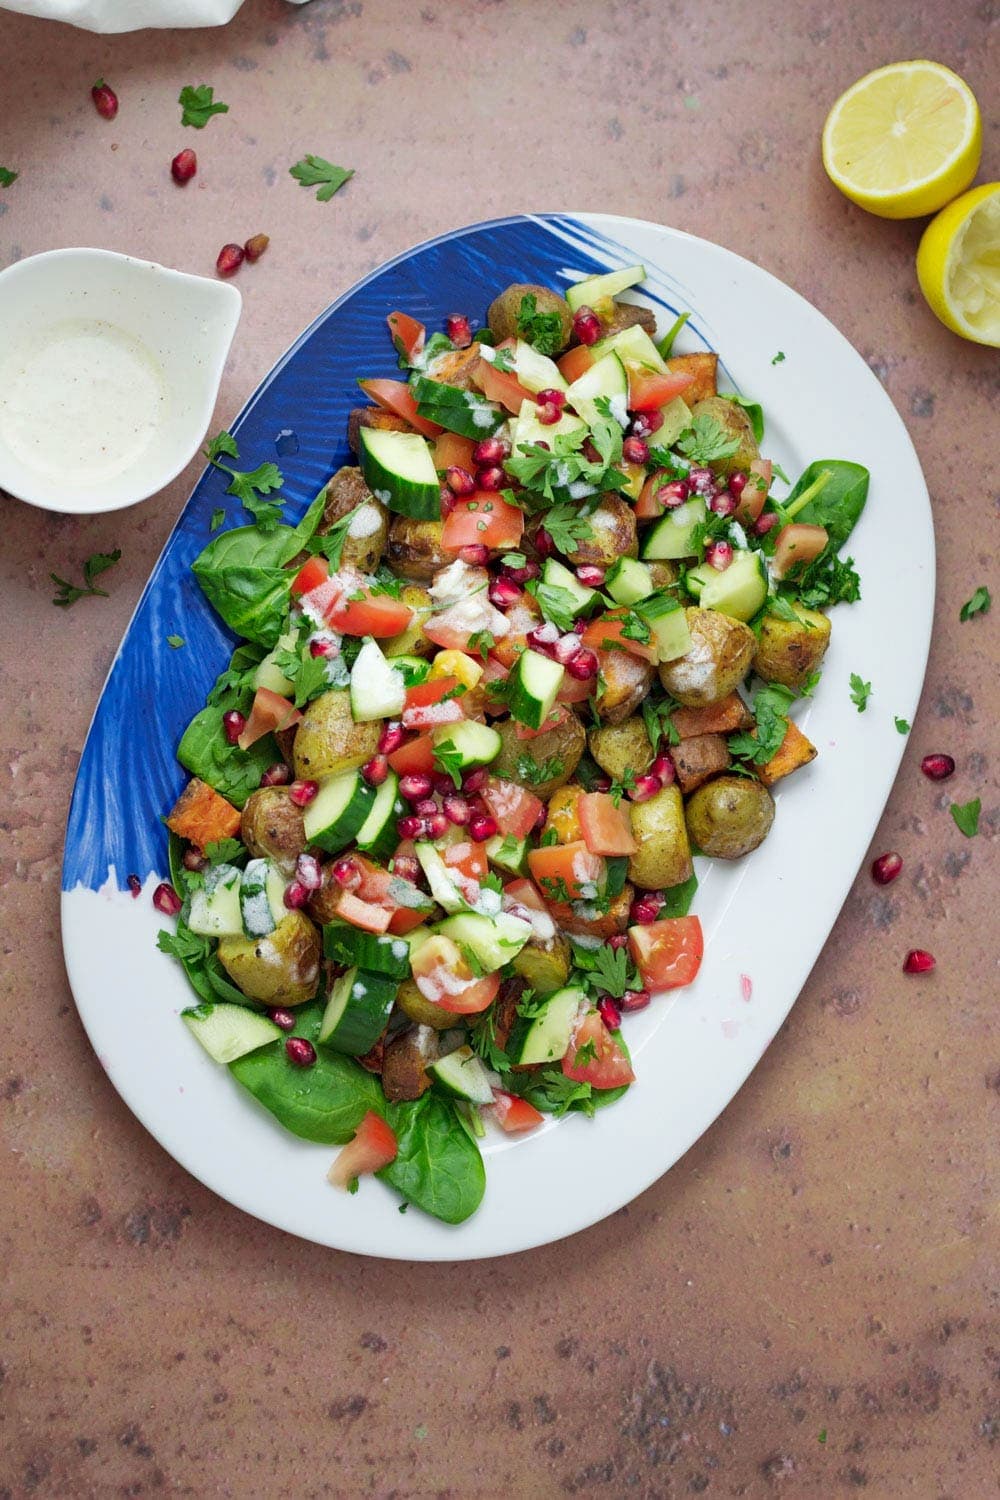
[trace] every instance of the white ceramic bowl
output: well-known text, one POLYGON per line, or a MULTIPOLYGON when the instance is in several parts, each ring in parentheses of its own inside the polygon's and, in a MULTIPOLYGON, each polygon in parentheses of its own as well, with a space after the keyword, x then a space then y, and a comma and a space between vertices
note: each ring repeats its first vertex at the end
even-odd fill
POLYGON ((241 312, 241 296, 233 286, 101 249, 74 248, 46 252, 15 263, 0 274, 0 488, 33 505, 61 512, 92 513, 122 509, 154 494, 172 480, 194 456, 207 431, 225 362, 241 312))

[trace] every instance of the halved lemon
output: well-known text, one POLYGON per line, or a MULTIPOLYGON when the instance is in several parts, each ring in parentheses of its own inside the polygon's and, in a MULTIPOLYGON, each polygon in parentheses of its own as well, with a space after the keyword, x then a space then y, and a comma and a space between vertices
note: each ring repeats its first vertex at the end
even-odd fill
POLYGON ((826 120, 822 140, 823 164, 832 181, 849 199, 876 215, 893 219, 915 217, 936 212, 968 187, 977 172, 981 154, 981 120, 975 95, 958 75, 937 62, 917 60, 890 64, 862 77, 836 101, 826 120))
POLYGON ((917 254, 917 273, 921 290, 934 313, 948 328, 964 337, 989 346, 1000 347, 1000 181, 969 190, 941 211, 925 229, 917 254))

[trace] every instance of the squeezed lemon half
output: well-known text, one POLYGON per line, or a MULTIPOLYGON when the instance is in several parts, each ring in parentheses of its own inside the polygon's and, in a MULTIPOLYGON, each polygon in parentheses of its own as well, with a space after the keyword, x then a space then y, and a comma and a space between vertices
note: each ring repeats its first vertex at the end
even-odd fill
POLYGON ((941 211, 925 229, 917 254, 917 275, 922 292, 934 313, 948 328, 966 338, 992 347, 1000 347, 1000 181, 969 190, 941 211))

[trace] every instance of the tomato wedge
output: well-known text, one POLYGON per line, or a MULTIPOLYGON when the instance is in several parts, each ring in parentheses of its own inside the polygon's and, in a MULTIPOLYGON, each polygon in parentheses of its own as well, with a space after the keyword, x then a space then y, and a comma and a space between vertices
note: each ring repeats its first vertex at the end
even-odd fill
POLYGON ((404 631, 412 619, 413 609, 388 594, 373 594, 369 589, 361 589, 358 596, 341 596, 327 615, 328 623, 341 634, 390 638, 404 631))
POLYGON ((538 729, 534 729, 515 720, 515 737, 519 740, 530 740, 561 726, 570 719, 570 710, 559 703, 553 710, 549 716, 538 729))
POLYGON ((455 551, 467 546, 482 544, 492 549, 514 548, 521 542, 524 528, 524 514, 518 507, 507 503, 496 492, 478 491, 473 495, 456 503, 444 522, 441 543, 446 550, 455 551))
POLYGON ((771 483, 773 466, 771 460, 755 459, 749 465, 746 484, 740 496, 734 519, 745 525, 758 520, 764 508, 771 483))
POLYGON ((593 854, 608 856, 630 855, 636 852, 638 846, 632 831, 628 804, 622 800, 617 804, 608 793, 580 793, 576 805, 584 841, 593 854))
POLYGON ((395 1159, 398 1152, 398 1143, 394 1131, 382 1117, 368 1110, 358 1125, 353 1139, 340 1150, 327 1174, 328 1180, 332 1185, 345 1189, 362 1174, 377 1172, 395 1159))
POLYGON ((588 624, 581 637, 582 644, 596 650, 621 649, 654 665, 658 659, 656 649, 651 643, 633 639, 623 632, 629 627, 625 611, 617 611, 597 618, 588 624))
POLYGON ((387 932, 393 914, 392 910, 362 899, 350 892, 344 890, 337 898, 335 905, 338 917, 360 929, 375 934, 381 934, 387 932))
POLYGON ((782 527, 777 536, 771 568, 774 578, 784 579, 797 563, 810 563, 823 552, 829 539, 828 532, 823 526, 798 522, 792 522, 782 527))
POLYGON ((388 755, 389 764, 396 773, 401 776, 413 772, 433 773, 435 769, 434 756, 434 745, 431 733, 427 732, 416 736, 388 755))
POLYGON ((557 361, 557 365, 566 382, 571 384, 589 369, 595 362, 594 356, 586 345, 577 345, 566 352, 557 361))
POLYGON ((387 321, 394 346, 398 354, 402 355, 411 365, 423 350, 426 339, 426 326, 403 311, 393 311, 387 317, 387 321))
POLYGON ((361 883, 352 895, 359 908, 370 908, 370 912, 349 907, 346 913, 340 900, 337 912, 356 925, 370 931, 386 931, 397 936, 407 933, 426 920, 431 904, 429 897, 422 897, 417 887, 368 860, 358 852, 350 856, 362 872, 361 883), (396 898, 405 891, 411 904, 401 904, 396 898), (375 916, 376 911, 385 914, 384 926, 382 916, 375 916))
POLYGON ((475 440, 443 430, 434 442, 433 457, 435 469, 441 471, 453 466, 459 466, 474 475, 477 467, 473 455, 475 440))
POLYGON ((655 519, 662 515, 666 507, 660 497, 660 491, 665 483, 671 482, 669 471, 661 469, 656 471, 644 482, 635 507, 636 518, 642 520, 655 519))
POLYGON ((240 750, 246 750, 268 733, 276 730, 289 728, 299 723, 303 717, 301 711, 295 708, 289 700, 264 687, 256 689, 250 716, 237 742, 240 750))
POLYGON ((538 912, 547 913, 547 908, 544 899, 533 882, 525 878, 518 878, 507 883, 503 888, 504 896, 514 902, 538 912))
POLYGON ((448 868, 456 871, 469 880, 481 883, 488 874, 488 858, 484 844, 463 839, 439 848, 445 864, 448 868))
POLYGON ((443 431, 439 425, 419 415, 415 398, 409 386, 401 381, 378 378, 358 381, 360 388, 378 405, 383 409, 401 417, 416 431, 429 438, 435 438, 443 431))
POLYGON ((544 1115, 525 1099, 494 1087, 493 1092, 493 1112, 498 1125, 507 1133, 516 1133, 535 1128, 544 1121, 544 1115))
POLYGON ((527 859, 531 875, 547 900, 560 901, 592 898, 605 879, 605 860, 590 851, 581 839, 564 845, 548 846, 529 851, 527 859))
MULTIPOLYGON (((474 378, 487 399, 498 402, 514 415, 518 414, 524 401, 535 402, 535 396, 519 383, 514 374, 496 369, 487 359, 481 357, 474 374, 474 378)), ((497 347, 505 349, 513 349, 516 341, 509 339, 504 341, 497 347)))
POLYGON ((423 707, 439 703, 450 695, 454 695, 461 684, 456 676, 449 675, 423 681, 406 688, 406 706, 410 708, 423 707))
POLYGON ((411 964, 413 978, 423 997, 456 1014, 473 1014, 483 1011, 491 1004, 499 989, 501 977, 497 971, 476 980, 459 947, 448 938, 438 934, 426 940, 417 950, 411 964))
POLYGON ((629 1060, 596 1011, 587 1014, 579 1024, 571 1040, 569 1049, 562 1061, 562 1070, 565 1076, 577 1082, 586 1082, 599 1089, 616 1088, 633 1083, 635 1076, 629 1060))
POLYGON ((299 570, 291 584, 291 594, 296 595, 308 594, 326 582, 329 576, 329 565, 327 559, 320 556, 316 556, 309 559, 299 570))
POLYGON ((699 972, 704 950, 704 937, 698 916, 688 916, 664 919, 647 925, 630 927, 628 935, 630 954, 640 970, 644 987, 653 990, 677 988, 691 983, 699 972))
POLYGON ((629 384, 628 409, 640 411, 658 410, 683 393, 693 382, 693 375, 683 372, 662 373, 631 366, 628 371, 629 384))
POLYGON ((526 837, 531 832, 545 807, 540 798, 513 782, 491 776, 482 792, 483 799, 497 823, 499 832, 503 835, 512 835, 520 839, 526 837))

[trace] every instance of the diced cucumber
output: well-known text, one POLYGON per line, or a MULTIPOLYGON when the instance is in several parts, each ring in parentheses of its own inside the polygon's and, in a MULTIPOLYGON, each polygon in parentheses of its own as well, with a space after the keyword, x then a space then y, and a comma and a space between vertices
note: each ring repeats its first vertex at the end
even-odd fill
POLYGON ((589 426, 601 417, 596 404, 599 398, 609 399, 611 416, 624 428, 627 422, 628 377, 624 366, 618 356, 612 352, 597 361, 568 387, 566 401, 589 426))
POLYGON ((650 569, 643 563, 631 557, 623 557, 618 559, 606 576, 605 585, 607 591, 617 604, 627 607, 646 597, 653 592, 654 586, 650 569))
POLYGON ((500 912, 491 917, 475 912, 467 911, 448 917, 438 924, 437 931, 471 953, 485 972, 493 972, 512 960, 531 937, 532 929, 529 923, 508 913, 500 912))
POLYGON ((574 1025, 581 1006, 587 1003, 585 991, 572 986, 555 991, 540 1007, 538 1014, 531 1018, 518 1017, 514 1024, 505 1050, 513 1062, 522 1065, 534 1065, 561 1059, 568 1050, 574 1025))
POLYGON ((282 1034, 280 1029, 264 1015, 237 1004, 217 1002, 204 1002, 181 1011, 181 1017, 193 1035, 213 1060, 221 1064, 227 1064, 278 1039, 282 1034))
POLYGON ((249 861, 242 873, 239 890, 243 933, 248 938, 264 937, 272 933, 287 914, 283 899, 286 883, 281 873, 273 863, 265 858, 257 858, 249 861))
POLYGON ((416 519, 440 519, 440 484, 427 441, 419 434, 362 427, 359 432, 359 463, 370 491, 394 512, 416 519))
POLYGON ((398 987, 397 981, 384 974, 374 973, 353 966, 336 980, 330 990, 325 1011, 318 1032, 318 1041, 341 1053, 361 1057, 372 1048, 385 1029, 398 987))
POLYGON ((355 722, 371 722, 387 718, 397 718, 402 714, 406 695, 406 686, 404 677, 395 664, 387 661, 376 641, 366 636, 351 670, 350 693, 352 716, 355 722))
POLYGON ((514 355, 514 370, 518 383, 527 390, 535 394, 543 390, 556 389, 563 391, 567 390, 567 383, 553 360, 535 350, 531 345, 518 339, 514 355))
POLYGON ((254 674, 253 683, 255 688, 265 688, 283 697, 293 697, 295 690, 294 685, 277 666, 275 660, 279 652, 294 650, 298 639, 297 630, 289 630, 282 634, 274 647, 259 664, 254 674))
POLYGON ((527 863, 528 841, 514 836, 498 834, 486 841, 485 847, 489 862, 497 868, 513 875, 522 876, 527 874, 527 863))
POLYGON ((715 610, 739 621, 747 622, 757 614, 765 602, 768 592, 768 574, 762 554, 750 549, 735 552, 728 568, 721 572, 706 564, 689 572, 686 581, 700 584, 699 604, 702 608, 715 610))
POLYGON ((328 778, 322 782, 315 798, 305 808, 303 816, 304 829, 308 842, 317 844, 328 853, 337 853, 351 842, 364 824, 372 809, 375 799, 375 791, 361 777, 358 771, 352 770, 328 778))
POLYGON ((707 513, 705 502, 697 496, 666 512, 647 534, 642 547, 642 558, 649 560, 674 560, 693 555, 696 550, 694 543, 695 529, 706 519, 707 513))
POLYGON ((660 663, 671 661, 690 652, 692 642, 684 608, 673 595, 663 591, 658 591, 636 605, 639 616, 648 623, 660 663))
POLYGON ((506 420, 506 412, 497 404, 488 400, 479 391, 467 390, 436 381, 420 374, 413 374, 410 380, 410 388, 416 401, 419 415, 437 423, 447 430, 463 436, 479 440, 494 435, 506 420))
POLYGON ((244 936, 240 898, 241 870, 229 864, 220 864, 210 868, 206 873, 203 888, 192 891, 187 924, 191 931, 202 936, 244 936))
POLYGON ((436 847, 431 843, 420 841, 415 846, 416 855, 427 879, 433 899, 449 913, 460 913, 468 910, 469 904, 436 847))
POLYGON ((588 613, 600 600, 597 591, 580 583, 574 574, 558 560, 550 557, 545 563, 542 572, 542 582, 549 586, 561 589, 572 597, 573 603, 569 611, 575 619, 588 613))
POLYGON ((616 271, 590 276, 568 287, 565 294, 569 306, 574 312, 584 305, 596 309, 599 303, 605 302, 646 279, 645 268, 639 264, 616 271))
POLYGON ((551 713, 564 678, 564 669, 559 663, 528 648, 518 658, 509 678, 510 690, 509 703, 511 716, 524 725, 538 730, 551 713))
POLYGON ((464 1045, 429 1065, 426 1070, 440 1089, 452 1097, 474 1104, 485 1105, 493 1103, 493 1094, 485 1066, 470 1046, 464 1045))
POLYGON ((405 687, 413 686, 426 680, 430 671, 430 662, 423 658, 407 654, 393 655, 387 651, 387 655, 391 665, 402 673, 405 687))
MULTIPOLYGON (((649 335, 641 325, 635 324, 596 342, 592 347, 591 352, 595 359, 613 351, 627 364, 647 367, 659 373, 665 373, 668 367, 649 335)), ((658 433, 655 440, 660 441, 658 433)))
POLYGON ((324 954, 328 958, 400 981, 410 973, 410 945, 406 938, 366 932, 347 923, 333 922, 323 927, 324 954))
POLYGON ((359 849, 376 861, 380 862, 390 857, 399 843, 396 822, 403 810, 403 805, 398 796, 398 776, 390 770, 385 781, 377 790, 369 813, 357 834, 356 841, 359 849))
POLYGON ((435 751, 440 757, 441 763, 462 770, 491 763, 501 753, 502 739, 498 732, 488 725, 472 720, 462 720, 455 724, 436 726, 432 733, 435 751))

